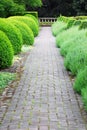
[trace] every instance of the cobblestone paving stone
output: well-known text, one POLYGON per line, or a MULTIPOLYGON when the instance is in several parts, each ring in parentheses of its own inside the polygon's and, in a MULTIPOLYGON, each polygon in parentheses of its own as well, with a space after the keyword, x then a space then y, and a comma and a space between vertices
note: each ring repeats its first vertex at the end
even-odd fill
POLYGON ((36 39, 35 43, 34 48, 28 58, 25 65, 25 69, 18 87, 16 90, 11 102, 11 103, 5 116, 1 126, 0 125, 0 130, 86 130, 86 125, 82 117, 79 106, 74 93, 70 79, 66 70, 64 67, 63 58, 62 58, 58 49, 55 45, 55 38, 52 36, 50 27, 43 27, 40 32, 40 34, 36 39))

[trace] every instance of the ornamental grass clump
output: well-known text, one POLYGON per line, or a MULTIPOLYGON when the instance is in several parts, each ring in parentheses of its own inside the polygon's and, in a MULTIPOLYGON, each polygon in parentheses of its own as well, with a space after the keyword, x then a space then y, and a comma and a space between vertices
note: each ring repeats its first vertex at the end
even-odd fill
POLYGON ((0 72, 0 93, 2 88, 3 90, 3 88, 7 87, 7 86, 9 83, 10 82, 16 78, 16 74, 14 73, 4 72, 0 72))
MULTIPOLYGON (((87 41, 86 30, 81 30, 76 33, 78 34, 71 38, 70 36, 70 39, 66 40, 68 41, 63 42, 63 44, 61 46, 61 52, 60 50, 61 54, 61 55, 66 56, 68 52, 69 53, 71 50, 72 52, 72 48, 73 49, 80 45, 80 46, 84 44, 84 45, 87 44, 87 41)), ((72 33, 73 33, 73 32, 72 31, 72 33)))
POLYGON ((12 45, 10 41, 6 35, 3 31, 0 31, 0 69, 6 68, 12 65, 13 55, 14 54, 12 45))
POLYGON ((10 22, 17 27, 20 31, 22 35, 23 43, 23 44, 28 45, 33 45, 34 41, 34 36, 32 30, 23 22, 9 18, 8 21, 10 22))
POLYGON ((73 24, 73 26, 77 26, 81 24, 81 20, 75 20, 73 24))
POLYGON ((84 69, 79 72, 76 78, 73 86, 74 90, 80 94, 81 94, 82 89, 87 87, 87 65, 84 69))
POLYGON ((74 22, 75 22, 75 19, 70 19, 69 21, 68 19, 67 28, 68 29, 72 27, 74 22))
POLYGON ((87 83, 85 87, 86 88, 83 88, 81 92, 82 98, 84 105, 85 110, 87 111, 87 83))
POLYGON ((38 25, 36 23, 32 18, 24 16, 15 16, 11 17, 12 19, 20 21, 25 23, 25 25, 26 23, 28 27, 30 27, 35 37, 38 35, 39 31, 38 25))
POLYGON ((66 55, 65 62, 64 63, 66 68, 70 70, 71 71, 73 75, 77 75, 77 74, 80 70, 84 69, 85 66, 87 66, 87 43, 85 44, 84 44, 80 46, 80 45, 75 48, 66 55))
POLYGON ((52 28, 52 32, 55 37, 57 35, 65 29, 66 25, 65 23, 60 21, 57 21, 53 23, 52 28))
POLYGON ((18 54, 21 50, 23 42, 22 40, 22 36, 20 30, 17 28, 12 24, 8 21, 5 20, 7 19, 4 19, 0 18, 0 31, 1 29, 4 33, 5 31, 5 33, 8 37, 12 45, 14 52, 14 54, 18 54))
POLYGON ((58 34, 56 37, 56 43, 57 47, 61 47, 63 43, 64 43, 70 39, 74 38, 77 34, 78 32, 79 31, 77 26, 76 26, 74 27, 73 27, 63 31, 63 32, 58 34))
POLYGON ((68 23, 68 22, 70 18, 65 16, 62 16, 62 15, 56 19, 58 19, 58 21, 62 21, 66 23, 68 23))

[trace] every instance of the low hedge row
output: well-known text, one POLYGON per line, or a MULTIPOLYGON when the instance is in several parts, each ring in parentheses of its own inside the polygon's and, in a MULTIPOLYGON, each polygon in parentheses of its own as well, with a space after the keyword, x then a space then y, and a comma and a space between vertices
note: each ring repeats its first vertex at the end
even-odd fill
POLYGON ((87 109, 87 29, 86 31, 87 25, 87 20, 81 19, 80 18, 78 19, 74 17, 70 18, 68 16, 68 18, 63 16, 63 19, 61 15, 61 18, 58 18, 57 22, 52 25, 52 32, 54 35, 56 31, 57 32, 55 36, 56 36, 56 43, 57 47, 60 47, 60 53, 65 57, 64 60, 64 64, 67 70, 71 71, 73 76, 74 74, 76 78, 73 86, 74 90, 78 93, 82 95, 82 97, 86 111, 87 109), (64 22, 66 25, 63 26, 64 22), (60 31, 60 27, 61 29, 63 31, 60 31), (65 26, 67 27, 64 27, 65 26), (59 28, 56 28, 57 27, 59 28))
POLYGON ((29 45, 33 45, 34 41, 34 36, 37 36, 39 32, 39 24, 37 22, 36 18, 33 17, 35 16, 29 16, 31 17, 25 16, 11 16, 13 17, 5 18, 0 18, 0 69, 8 67, 12 65, 13 57, 14 55, 20 53, 21 51, 21 47, 22 49, 23 44, 29 45))
POLYGON ((37 20, 38 18, 38 12, 36 11, 27 11, 26 10, 25 15, 31 15, 35 17, 37 20))
POLYGON ((34 20, 35 19, 30 18, 32 17, 22 16, 14 16, 9 18, 11 18, 11 19, 20 21, 25 23, 25 25, 26 23, 28 27, 31 28, 32 32, 33 32, 34 36, 37 36, 39 32, 39 28, 37 24, 34 20))

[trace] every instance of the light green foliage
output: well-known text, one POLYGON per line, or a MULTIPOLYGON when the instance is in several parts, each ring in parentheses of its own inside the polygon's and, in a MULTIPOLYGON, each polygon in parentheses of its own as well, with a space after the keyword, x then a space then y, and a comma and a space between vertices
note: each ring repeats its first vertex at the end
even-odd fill
POLYGON ((76 16, 75 19, 79 20, 83 20, 87 19, 87 16, 76 16))
POLYGON ((17 54, 21 51, 22 43, 23 45, 22 36, 19 29, 18 29, 13 25, 7 21, 5 20, 7 19, 4 19, 0 18, 0 30, 4 31, 5 33, 8 37, 11 42, 12 45, 14 50, 14 54, 17 54))
POLYGON ((8 18, 9 23, 10 22, 17 27, 20 31, 22 35, 23 43, 24 44, 29 45, 33 45, 34 41, 34 36, 32 30, 24 23, 20 21, 15 20, 10 18, 8 18))
POLYGON ((66 30, 65 30, 61 33, 56 36, 56 43, 57 47, 61 47, 64 42, 67 41, 69 40, 67 39, 70 39, 71 37, 71 39, 75 36, 77 31, 78 31, 78 27, 74 27, 70 28, 66 30))
POLYGON ((87 111, 87 83, 85 87, 86 88, 83 88, 81 92, 82 98, 84 105, 85 110, 87 111))
POLYGON ((79 27, 80 31, 82 29, 87 29, 87 21, 82 21, 79 27))
POLYGON ((81 24, 81 20, 75 20, 73 23, 74 26, 77 26, 81 24))
POLYGON ((7 72, 0 72, 0 89, 5 88, 8 84, 10 82, 16 78, 16 74, 7 72))
POLYGON ((71 50, 72 52, 72 48, 73 49, 80 45, 87 44, 87 41, 86 30, 80 30, 82 31, 76 30, 76 32, 74 32, 74 35, 72 31, 72 37, 69 38, 68 36, 68 40, 64 41, 61 46, 61 52, 60 50, 61 54, 61 55, 66 56, 66 54, 70 52, 71 50), (84 41, 84 42, 83 43, 83 41, 84 41))
MULTIPOLYGON (((58 48, 59 46, 61 50, 60 51, 63 56, 65 56, 64 66, 73 73, 71 74, 77 76, 75 82, 73 86, 74 90, 80 94, 82 94, 82 97, 85 109, 87 110, 87 32, 86 27, 87 29, 87 24, 86 20, 84 21, 78 20, 73 21, 75 22, 71 22, 69 26, 72 28, 69 28, 65 30, 64 30, 56 36, 56 43, 58 48), (79 26, 80 24, 80 28, 79 26)), ((61 19, 60 17, 59 21, 63 21, 62 17, 61 19)), ((56 27, 54 30, 51 30, 55 32, 56 31, 56 27)), ((60 25, 57 26, 61 26, 62 25, 58 23, 58 21, 56 22, 60 25)), ((80 19, 78 18, 73 18, 76 19, 80 19)))
POLYGON ((68 53, 65 59, 65 65, 67 69, 71 70, 72 74, 75 75, 82 69, 84 69, 84 68, 87 64, 87 42, 86 44, 80 45, 76 47, 68 53))
POLYGON ((66 17, 61 15, 62 16, 58 17, 58 21, 62 21, 63 22, 68 23, 70 17, 66 17))
POLYGON ((8 38, 5 34, 4 32, 0 31, 0 69, 8 67, 12 65, 13 55, 13 49, 11 43, 8 38))
POLYGON ((75 22, 75 19, 70 19, 67 24, 67 29, 71 28, 72 27, 74 22, 75 22))
POLYGON ((57 21, 53 23, 52 28, 52 32, 54 36, 58 35, 60 32, 64 31, 64 30, 66 26, 67 25, 63 22, 57 21))
POLYGON ((30 14, 25 14, 25 16, 32 18, 36 23, 38 26, 39 28, 39 23, 38 19, 34 16, 30 14))
POLYGON ((87 65, 83 70, 79 72, 75 80, 75 82, 73 86, 75 91, 79 93, 80 95, 81 93, 81 91, 82 89, 87 87, 87 65))
POLYGON ((33 48, 33 46, 25 45, 22 46, 22 51, 23 53, 31 51, 33 48))
POLYGON ((10 18, 12 18, 12 19, 24 22, 26 24, 28 25, 26 26, 29 26, 33 32, 34 36, 37 36, 39 32, 39 30, 38 26, 35 21, 31 18, 24 16, 14 16, 10 18))

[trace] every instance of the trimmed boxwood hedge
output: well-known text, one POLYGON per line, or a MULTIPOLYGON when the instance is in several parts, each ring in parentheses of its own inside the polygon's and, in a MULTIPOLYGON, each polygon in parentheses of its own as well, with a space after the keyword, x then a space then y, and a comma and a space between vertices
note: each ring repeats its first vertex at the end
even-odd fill
POLYGON ((84 69, 84 68, 87 64, 87 44, 83 45, 81 45, 80 47, 80 45, 75 48, 66 55, 65 61, 64 64, 65 62, 65 67, 70 70, 71 70, 72 74, 75 75, 81 70, 84 69))
POLYGON ((5 33, 8 37, 11 42, 12 46, 13 46, 14 54, 18 54, 21 50, 23 42, 22 40, 22 36, 20 30, 15 27, 15 26, 10 23, 11 22, 6 21, 6 19, 4 19, 0 18, 0 31, 1 29, 4 33, 5 31, 5 33))
POLYGON ((23 40, 23 44, 29 45, 33 45, 34 41, 34 36, 32 30, 23 22, 9 18, 8 19, 9 23, 10 22, 17 27, 20 31, 22 35, 23 40))
POLYGON ((81 93, 81 91, 82 89, 87 87, 87 65, 83 70, 79 72, 75 80, 74 86, 73 86, 75 91, 79 93, 80 95, 81 93))
POLYGON ((25 15, 27 14, 32 15, 38 19, 38 12, 36 11, 27 11, 26 10, 25 15))
POLYGON ((29 17, 32 18, 37 24, 39 28, 39 23, 38 19, 34 16, 30 14, 25 14, 26 17, 29 17))
POLYGON ((75 19, 79 20, 83 20, 87 19, 87 16, 76 16, 75 19))
POLYGON ((39 30, 38 26, 34 20, 32 18, 24 16, 12 16, 14 17, 10 17, 13 19, 24 22, 26 24, 30 27, 33 32, 34 36, 37 36, 39 32, 39 30))
POLYGON ((0 69, 8 67, 12 65, 13 56, 14 52, 13 54, 13 48, 11 43, 8 38, 4 32, 0 30, 0 69))

